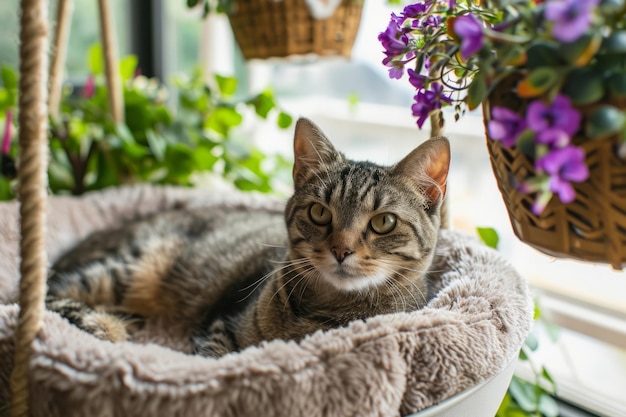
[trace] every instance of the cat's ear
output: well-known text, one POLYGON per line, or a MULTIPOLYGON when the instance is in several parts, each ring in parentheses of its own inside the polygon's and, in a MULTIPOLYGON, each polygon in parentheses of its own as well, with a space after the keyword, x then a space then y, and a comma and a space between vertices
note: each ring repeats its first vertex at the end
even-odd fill
POLYGON ((294 155, 293 178, 296 185, 300 184, 301 182, 314 172, 318 170, 324 165, 343 157, 337 152, 329 140, 324 134, 321 129, 309 120, 301 117, 296 123, 294 139, 294 155))
POLYGON ((393 170, 397 175, 401 175, 407 177, 429 196, 432 203, 436 203, 443 199, 445 195, 450 162, 450 147, 448 139, 444 137, 433 137, 420 145, 395 166, 393 170))

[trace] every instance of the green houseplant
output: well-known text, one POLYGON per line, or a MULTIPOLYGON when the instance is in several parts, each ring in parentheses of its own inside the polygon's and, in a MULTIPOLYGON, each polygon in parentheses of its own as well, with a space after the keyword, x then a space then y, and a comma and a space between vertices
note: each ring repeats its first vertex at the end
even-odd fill
POLYGON ((399 15, 393 14, 388 27, 379 36, 385 55, 383 63, 389 68, 391 78, 400 78, 408 72, 408 81, 417 89, 412 111, 420 128, 430 115, 442 112, 444 107, 453 107, 457 120, 466 111, 482 106, 492 165, 515 232, 524 241, 550 254, 611 263, 617 269, 625 262, 626 244, 626 197, 620 185, 626 178, 624 164, 626 132, 626 7, 623 0, 485 0, 481 1, 459 0, 438 1, 426 0, 407 5, 399 15))
MULTIPOLYGON (((287 182, 289 162, 278 156, 268 156, 245 139, 238 138, 234 128, 242 124, 245 118, 254 115, 260 118, 274 117, 281 128, 290 127, 292 117, 278 108, 270 89, 250 97, 236 96, 237 80, 231 77, 215 76, 215 88, 209 88, 199 70, 189 75, 175 77, 172 84, 178 95, 172 98, 168 89, 156 81, 136 74, 136 57, 129 56, 121 60, 120 65, 125 105, 126 123, 115 126, 107 110, 107 95, 103 80, 100 46, 94 46, 89 53, 89 66, 91 74, 81 89, 65 88, 60 119, 50 123, 49 143, 50 147, 49 184, 51 192, 78 194, 110 186, 143 182, 162 184, 191 185, 201 180, 203 174, 222 177, 240 189, 270 192, 282 176, 287 182)), ((17 101, 17 73, 9 67, 3 67, 0 94, 0 124, 3 128, 2 156, 0 182, 0 201, 14 198, 14 184, 17 130, 15 112, 17 101)))

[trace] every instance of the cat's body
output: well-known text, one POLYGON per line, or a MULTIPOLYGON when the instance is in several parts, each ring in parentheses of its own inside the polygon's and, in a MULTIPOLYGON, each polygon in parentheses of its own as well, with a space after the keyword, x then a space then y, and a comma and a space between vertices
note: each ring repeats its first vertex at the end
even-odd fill
POLYGON ((96 312, 90 307, 103 306, 108 310, 148 317, 163 316, 192 329, 195 352, 209 356, 216 356, 275 338, 298 340, 315 331, 345 325, 351 321, 379 314, 418 309, 426 303, 427 280, 439 229, 439 206, 444 193, 449 160, 448 142, 444 139, 431 139, 393 167, 382 167, 371 163, 350 161, 337 151, 316 127, 306 120, 299 120, 295 137, 294 194, 287 203, 284 215, 260 209, 181 209, 155 215, 129 224, 119 229, 96 233, 58 260, 49 281, 48 306, 79 326, 105 339, 124 340, 132 326, 110 314, 96 312))

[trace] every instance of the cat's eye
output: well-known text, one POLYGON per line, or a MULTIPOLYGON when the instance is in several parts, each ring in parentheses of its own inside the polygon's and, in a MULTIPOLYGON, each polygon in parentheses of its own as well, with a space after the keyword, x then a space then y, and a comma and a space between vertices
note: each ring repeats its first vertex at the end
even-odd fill
POLYGON ((329 209, 318 203, 315 203, 310 206, 309 213, 310 217, 313 222, 319 225, 326 225, 330 223, 332 219, 332 215, 329 209))
POLYGON ((370 224, 371 228, 378 234, 385 234, 391 232, 394 228, 396 224, 396 216, 391 213, 382 213, 375 216, 371 219, 370 224))

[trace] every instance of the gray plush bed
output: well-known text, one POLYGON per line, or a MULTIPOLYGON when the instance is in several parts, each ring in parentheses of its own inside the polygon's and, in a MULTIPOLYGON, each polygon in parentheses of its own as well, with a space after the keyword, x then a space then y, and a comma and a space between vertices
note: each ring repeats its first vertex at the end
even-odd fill
MULTIPOLYGON (((43 327, 35 343, 31 374, 32 410, 34 416, 246 416, 394 416, 412 413, 438 403, 496 375, 515 358, 532 324, 532 304, 526 281, 496 252, 459 232, 443 230, 439 244, 440 264, 434 267, 446 271, 438 277, 438 293, 422 311, 379 316, 331 331, 315 333, 299 343, 275 341, 215 360, 186 354, 185 336, 153 323, 135 341, 116 344, 102 341, 75 328, 53 313, 45 313, 43 327)), ((51 260, 91 231, 111 226, 125 219, 183 204, 190 206, 218 205, 229 207, 245 204, 281 211, 283 203, 263 196, 210 192, 200 190, 141 186, 106 190, 79 198, 52 197, 48 209, 48 256, 51 260)), ((0 203, 0 376, 0 400, 9 398, 9 380, 13 357, 13 337, 18 309, 15 304, 18 279, 18 216, 16 203, 0 203)))

